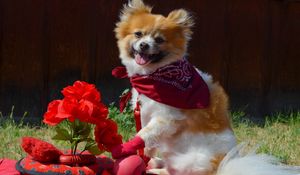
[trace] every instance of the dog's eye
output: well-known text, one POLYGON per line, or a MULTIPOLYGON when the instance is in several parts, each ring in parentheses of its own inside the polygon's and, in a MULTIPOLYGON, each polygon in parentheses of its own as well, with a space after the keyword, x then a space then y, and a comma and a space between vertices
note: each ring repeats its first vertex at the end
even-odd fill
POLYGON ((139 32, 135 32, 134 34, 136 38, 141 38, 143 34, 141 33, 143 32, 137 31, 139 32))
POLYGON ((161 44, 162 43, 166 41, 161 37, 156 37, 155 40, 156 43, 161 44))

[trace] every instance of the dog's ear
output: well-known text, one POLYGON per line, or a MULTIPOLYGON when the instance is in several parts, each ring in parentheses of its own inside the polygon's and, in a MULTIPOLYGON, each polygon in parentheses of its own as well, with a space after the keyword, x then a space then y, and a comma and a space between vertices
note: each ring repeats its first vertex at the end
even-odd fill
POLYGON ((194 21, 192 17, 189 12, 183 9, 177 9, 179 10, 175 10, 171 12, 170 12, 167 18, 174 21, 176 23, 182 26, 183 27, 189 28, 193 26, 194 25, 194 21))
POLYGON ((183 9, 178 9, 173 11, 168 14, 167 19, 171 20, 181 27, 183 28, 184 33, 187 38, 187 39, 191 39, 190 38, 192 34, 191 28, 194 26, 194 20, 191 14, 187 11, 183 9))
POLYGON ((128 19, 131 15, 137 14, 140 13, 151 13, 152 7, 149 6, 144 4, 143 0, 129 0, 128 3, 129 4, 124 4, 123 10, 121 12, 120 17, 121 21, 128 19))

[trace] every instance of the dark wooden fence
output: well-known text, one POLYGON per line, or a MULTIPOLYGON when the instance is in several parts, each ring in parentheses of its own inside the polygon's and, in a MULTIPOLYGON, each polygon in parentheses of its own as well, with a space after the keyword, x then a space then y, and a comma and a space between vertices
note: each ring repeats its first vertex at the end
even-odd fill
MULTIPOLYGON (((103 94, 103 99, 107 104, 116 100, 123 89, 129 85, 126 81, 116 80, 109 75, 112 68, 120 64, 113 31, 121 7, 126 0, 0 0, 0 109, 4 114, 8 113, 14 104, 16 115, 21 115, 24 111, 28 111, 30 116, 41 117, 49 101, 60 97, 59 93, 61 89, 79 79, 96 84, 103 94)), ((203 70, 213 74, 216 80, 220 81, 230 95, 233 108, 244 108, 256 115, 260 115, 283 110, 299 110, 300 104, 300 0, 144 0, 154 6, 154 12, 166 14, 176 8, 184 8, 192 11, 196 19, 193 38, 189 48, 190 56, 190 61, 203 70)))

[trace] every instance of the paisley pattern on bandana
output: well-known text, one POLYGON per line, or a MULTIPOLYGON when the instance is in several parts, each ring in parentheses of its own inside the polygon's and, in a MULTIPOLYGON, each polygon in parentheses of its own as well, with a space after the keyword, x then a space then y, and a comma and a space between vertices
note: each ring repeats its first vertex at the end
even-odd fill
POLYGON ((189 62, 184 59, 169 65, 163 67, 158 69, 150 75, 146 76, 145 77, 158 81, 169 84, 183 91, 184 91, 188 88, 191 88, 191 84, 193 77, 193 67, 189 62))

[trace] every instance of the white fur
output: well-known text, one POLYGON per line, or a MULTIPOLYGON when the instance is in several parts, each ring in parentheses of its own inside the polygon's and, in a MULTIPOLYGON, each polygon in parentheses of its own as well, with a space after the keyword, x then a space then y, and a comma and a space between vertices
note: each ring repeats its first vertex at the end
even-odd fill
POLYGON ((159 47, 156 43, 152 35, 151 37, 151 34, 147 34, 149 35, 144 36, 140 39, 136 41, 133 45, 133 47, 136 51, 141 52, 142 52, 140 48, 141 43, 145 43, 149 45, 149 49, 145 52, 148 54, 158 54, 160 52, 160 48, 159 47))
POLYGON ((187 133, 183 134, 180 138, 174 141, 168 141, 166 147, 161 150, 171 156, 168 157, 169 166, 173 172, 173 174, 199 174, 208 172, 214 170, 211 164, 211 160, 217 155, 223 155, 227 153, 235 144, 235 138, 231 130, 226 130, 222 132, 217 134, 212 133, 208 134, 195 134, 187 133))
POLYGON ((245 149, 244 151, 245 145, 241 144, 231 150, 223 160, 220 165, 218 171, 216 175, 295 175, 299 173, 300 173, 300 167, 293 167, 279 164, 278 160, 271 156, 262 154, 255 154, 255 151, 251 151, 249 154, 245 154, 245 149))
MULTIPOLYGON (((188 117, 181 113, 179 109, 157 102, 143 95, 138 95, 137 91, 133 88, 132 93, 133 93, 132 104, 136 104, 136 98, 141 104, 141 114, 142 130, 137 134, 145 140, 146 149, 150 149, 154 148, 158 149, 161 154, 164 155, 164 160, 170 172, 175 175, 178 174, 191 174, 211 171, 213 169, 209 162, 217 155, 224 155, 236 144, 235 138, 231 130, 226 130, 220 133, 210 133, 194 134, 185 132, 176 139, 172 138, 172 136, 178 129, 177 122, 188 117)), ((212 81, 211 76, 207 74, 207 76, 203 79, 211 86, 212 81)))
MULTIPOLYGON (((175 121, 184 119, 185 117, 179 110, 175 108, 155 101, 149 98, 144 95, 139 95, 138 99, 141 104, 141 121, 143 129, 138 133, 144 140, 145 142, 147 147, 150 148, 158 147, 159 143, 162 138, 167 138, 176 132, 177 129, 175 124, 174 123, 175 121)), ((136 96, 137 92, 133 88, 133 98, 136 96)))
POLYGON ((200 70, 196 68, 197 71, 206 83, 208 85, 209 89, 211 89, 213 82, 213 77, 209 74, 205 72, 203 72, 200 70))

